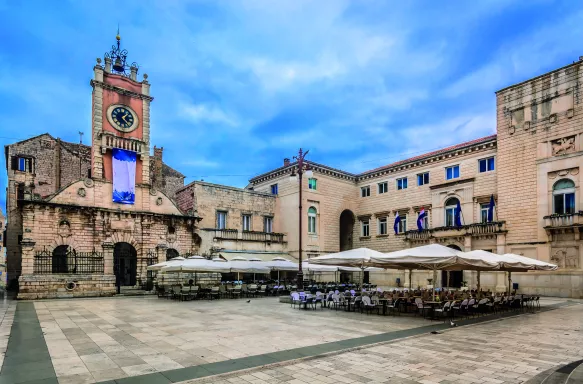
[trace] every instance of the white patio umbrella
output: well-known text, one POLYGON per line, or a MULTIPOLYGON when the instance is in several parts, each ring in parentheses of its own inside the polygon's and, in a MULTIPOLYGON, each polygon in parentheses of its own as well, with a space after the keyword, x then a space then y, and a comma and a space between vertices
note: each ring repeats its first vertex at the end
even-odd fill
POLYGON ((464 258, 464 252, 437 244, 430 244, 428 245, 411 248, 385 254, 379 257, 374 257, 371 261, 378 265, 383 265, 387 268, 406 268, 410 270, 410 290, 411 288, 411 273, 412 269, 428 269, 433 271, 433 286, 432 290, 434 296, 437 277, 437 270, 475 269, 494 270, 500 268, 497 263, 488 261, 478 257, 468 257, 464 258))
POLYGON ((170 260, 151 265, 147 267, 147 270, 152 271, 158 271, 162 269, 163 267, 177 263, 185 260, 185 258, 179 256, 170 260))
POLYGON ((278 272, 278 283, 280 280, 280 271, 298 271, 299 268, 297 263, 291 262, 291 261, 281 257, 276 257, 269 261, 263 263, 270 269, 278 272))
POLYGON ((198 256, 194 256, 175 264, 169 265, 162 268, 162 272, 187 272, 196 273, 194 272, 226 273, 230 272, 230 266, 228 263, 205 259, 205 258, 198 256))
MULTIPOLYGON (((511 276, 511 272, 525 272, 529 270, 544 270, 548 271, 557 269, 558 267, 553 264, 522 256, 513 254, 507 254, 501 255, 482 250, 473 250, 475 251, 466 252, 464 257, 469 258, 478 258, 499 264, 499 270, 508 272, 508 292, 510 292, 512 283, 511 276)), ((480 269, 477 273, 478 287, 478 292, 480 288, 480 269)))
POLYGON ((243 273, 254 273, 254 281, 256 273, 265 274, 269 274, 271 270, 263 262, 251 261, 235 261, 237 260, 229 262, 232 272, 243 273))
MULTIPOLYGON (((309 264, 330 265, 340 266, 340 268, 353 267, 358 269, 352 271, 360 271, 360 285, 362 289, 364 275, 364 271, 369 267, 375 266, 373 259, 376 257, 384 256, 383 253, 367 248, 360 248, 321 256, 309 259, 309 264)), ((342 271, 347 269, 338 269, 342 271)))

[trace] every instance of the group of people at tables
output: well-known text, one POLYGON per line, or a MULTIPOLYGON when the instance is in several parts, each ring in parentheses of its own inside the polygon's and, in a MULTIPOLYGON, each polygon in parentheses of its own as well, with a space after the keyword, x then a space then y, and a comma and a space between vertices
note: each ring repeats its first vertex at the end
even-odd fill
POLYGON ((325 294, 319 291, 314 293, 296 292, 291 293, 292 304, 300 304, 300 308, 316 307, 318 303, 323 307, 328 307, 336 309, 357 310, 363 311, 376 310, 379 314, 381 309, 384 315, 388 312, 411 312, 433 317, 437 314, 452 316, 457 312, 464 315, 477 314, 509 309, 516 309, 526 307, 540 306, 539 301, 540 297, 504 293, 495 293, 490 291, 464 290, 453 290, 439 289, 434 291, 430 289, 400 290, 395 289, 384 291, 380 288, 368 289, 364 288, 361 290, 347 289, 343 291, 339 290, 330 290, 325 294))

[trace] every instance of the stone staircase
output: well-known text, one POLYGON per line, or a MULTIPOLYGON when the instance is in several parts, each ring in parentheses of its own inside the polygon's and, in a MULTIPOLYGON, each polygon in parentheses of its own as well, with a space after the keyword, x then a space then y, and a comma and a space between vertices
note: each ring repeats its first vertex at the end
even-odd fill
POLYGON ((579 384, 583 383, 583 360, 579 360, 556 368, 552 368, 539 374, 528 381, 524 384, 579 384))

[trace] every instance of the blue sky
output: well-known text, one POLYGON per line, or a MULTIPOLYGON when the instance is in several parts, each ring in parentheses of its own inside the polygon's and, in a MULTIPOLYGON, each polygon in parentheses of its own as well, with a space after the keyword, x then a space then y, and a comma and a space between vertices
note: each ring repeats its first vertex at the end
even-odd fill
MULTIPOLYGON (((300 147, 311 149, 309 159, 352 172, 360 172, 416 154, 495 133, 495 90, 571 63, 583 54, 583 2, 571 1, 380 1, 300 0, 226 1, 88 1, 0 0, 0 143, 4 145, 45 132, 69 141, 79 141, 78 131, 83 131, 86 144, 90 135, 91 79, 93 64, 112 46, 119 21, 123 46, 129 50, 129 60, 140 63, 140 74, 148 73, 154 100, 151 111, 152 145, 164 146, 164 161, 188 176, 187 182, 197 179, 243 187, 251 176, 281 166, 283 157, 292 157, 300 147)), ((2 162, 1 188, 6 184, 5 166, 2 162)))

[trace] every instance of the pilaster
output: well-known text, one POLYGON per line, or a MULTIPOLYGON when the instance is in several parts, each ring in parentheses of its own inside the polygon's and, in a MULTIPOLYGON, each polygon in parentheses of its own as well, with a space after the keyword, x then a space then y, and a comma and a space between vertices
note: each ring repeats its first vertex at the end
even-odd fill
POLYGON ((99 83, 94 82, 93 96, 92 127, 92 177, 96 179, 103 179, 103 156, 101 152, 101 135, 103 127, 103 89, 99 83))
MULTIPOLYGON (((143 137, 143 141, 146 143, 143 147, 141 156, 142 160, 142 179, 144 184, 151 184, 150 175, 150 100, 144 99, 143 102, 143 114, 142 119, 143 137)), ((148 89, 149 91, 149 84, 148 89)))
POLYGON ((113 261, 114 244, 110 242, 105 242, 103 243, 102 243, 104 262, 104 274, 109 275, 113 275, 114 273, 114 259, 113 261))
POLYGON ((36 242, 28 238, 22 239, 21 246, 22 257, 21 261, 22 271, 22 275, 30 274, 34 274, 34 249, 36 242))

